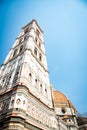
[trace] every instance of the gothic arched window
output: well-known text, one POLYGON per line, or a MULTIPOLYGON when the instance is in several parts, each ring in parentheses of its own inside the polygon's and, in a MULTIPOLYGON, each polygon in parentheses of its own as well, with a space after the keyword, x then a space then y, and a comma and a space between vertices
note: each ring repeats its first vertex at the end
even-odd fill
POLYGON ((39 46, 41 49, 41 43, 39 41, 39 46))
POLYGON ((37 88, 37 79, 35 79, 35 85, 37 88))
POLYGON ((37 36, 39 37, 40 33, 38 29, 36 31, 37 36))
POLYGON ((29 29, 27 27, 25 30, 25 34, 28 33, 29 29))
POLYGON ((32 75, 33 74, 29 73, 29 80, 31 83, 32 79, 32 75))
POLYGON ((23 45, 21 45, 19 53, 21 53, 23 49, 23 45))
POLYGON ((13 54, 13 58, 17 53, 18 49, 15 49, 13 54))
POLYGON ((36 56, 37 54, 37 48, 35 46, 34 53, 36 56))
POLYGON ((47 89, 45 87, 45 94, 47 97, 47 89))
POLYGON ((43 88, 41 83, 40 85, 40 90, 41 94, 43 92, 43 88))
POLYGON ((37 44, 37 38, 36 36, 35 41, 37 44))
POLYGON ((19 40, 19 44, 21 44, 23 40, 23 38, 20 38, 19 40))
POLYGON ((24 36, 24 41, 28 40, 29 36, 27 35, 24 36))
POLYGON ((39 56, 39 60, 42 61, 42 56, 40 52, 39 56))

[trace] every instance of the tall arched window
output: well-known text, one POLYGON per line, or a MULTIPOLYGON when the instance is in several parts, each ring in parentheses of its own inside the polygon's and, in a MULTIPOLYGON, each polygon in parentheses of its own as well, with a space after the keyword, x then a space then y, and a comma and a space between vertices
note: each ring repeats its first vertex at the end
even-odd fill
POLYGON ((35 85, 37 88, 37 79, 35 79, 35 85))
POLYGON ((28 40, 29 36, 27 35, 24 36, 24 41, 28 40))
POLYGON ((23 40, 22 36, 19 40, 19 44, 20 44, 24 41, 23 40))
POLYGON ((28 33, 29 29, 30 28, 26 28, 25 30, 25 34, 28 33))
POLYGON ((47 89, 45 87, 45 94, 47 97, 47 89))
POLYGON ((32 79, 32 75, 33 74, 29 73, 29 80, 31 83, 32 79))
POLYGON ((21 53, 23 49, 23 45, 21 45, 19 53, 21 53))
POLYGON ((41 49, 41 43, 39 41, 39 46, 41 49))
POLYGON ((15 72, 14 79, 13 80, 13 84, 16 83, 17 79, 18 79, 20 66, 18 66, 15 72))
POLYGON ((18 49, 15 49, 13 54, 13 58, 17 53, 18 49))
POLYGON ((35 41, 37 44, 37 38, 36 36, 35 41))
POLYGON ((43 88, 41 83, 40 85, 40 90, 41 94, 43 92, 43 88))
POLYGON ((36 31, 37 36, 39 37, 40 33, 38 29, 36 31))
POLYGON ((39 56, 39 60, 42 61, 42 56, 40 52, 39 56))
POLYGON ((36 56, 37 54, 37 48, 35 46, 34 53, 36 56))

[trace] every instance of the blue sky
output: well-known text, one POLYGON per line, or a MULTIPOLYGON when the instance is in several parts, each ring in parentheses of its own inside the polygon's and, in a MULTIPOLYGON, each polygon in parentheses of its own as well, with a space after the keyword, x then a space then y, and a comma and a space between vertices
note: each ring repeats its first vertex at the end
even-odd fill
POLYGON ((50 80, 53 85, 56 89, 65 93, 71 101, 76 107, 78 111, 78 112, 82 113, 87 112, 87 0, 0 0, 0 64, 2 64, 5 58, 13 44, 16 38, 19 34, 21 30, 21 26, 22 27, 28 23, 33 19, 36 19, 38 23, 44 32, 44 38, 47 57, 48 67, 50 76, 50 80))

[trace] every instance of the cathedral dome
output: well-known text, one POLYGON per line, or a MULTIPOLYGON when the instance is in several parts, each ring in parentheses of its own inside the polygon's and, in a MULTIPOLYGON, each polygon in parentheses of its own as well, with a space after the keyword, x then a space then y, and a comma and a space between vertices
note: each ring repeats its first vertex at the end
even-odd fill
POLYGON ((53 93, 54 99, 54 103, 57 102, 64 103, 68 103, 68 100, 66 96, 62 93, 58 91, 54 91, 53 93))
POLYGON ((75 111, 75 107, 73 105, 65 95, 61 92, 57 91, 53 91, 53 98, 54 106, 56 107, 60 107, 64 108, 69 107, 73 108, 75 111))

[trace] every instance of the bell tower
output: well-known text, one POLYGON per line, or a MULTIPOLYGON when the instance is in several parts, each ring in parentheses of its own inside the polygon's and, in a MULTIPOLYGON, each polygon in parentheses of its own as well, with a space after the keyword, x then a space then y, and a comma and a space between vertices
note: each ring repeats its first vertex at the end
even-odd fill
POLYGON ((24 85, 28 88, 30 92, 38 98, 44 103, 50 107, 52 107, 51 91, 50 86, 48 70, 47 65, 45 50, 43 36, 43 32, 35 20, 32 21, 32 22, 23 27, 21 32, 19 36, 17 38, 13 46, 5 60, 5 61, 2 68, 2 74, 3 72, 5 76, 6 75, 6 73, 10 73, 6 76, 2 78, 4 78, 1 84, 3 89, 9 89, 10 86, 11 88, 16 85, 24 85), (3 71, 4 69, 4 73, 3 71))
POLYGON ((32 129, 32 130, 36 128, 39 129, 48 129, 48 130, 56 128, 56 120, 54 117, 53 105, 52 100, 52 91, 50 86, 49 75, 47 65, 47 64, 44 41, 43 36, 43 32, 36 21, 37 20, 32 20, 30 23, 23 27, 19 35, 16 39, 5 60, 3 65, 1 66, 0 71, 0 122, 2 125, 1 124, 0 128, 4 130, 4 129, 13 130, 14 128, 17 130, 24 130, 26 127, 26 130, 32 129))

